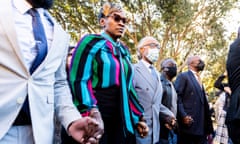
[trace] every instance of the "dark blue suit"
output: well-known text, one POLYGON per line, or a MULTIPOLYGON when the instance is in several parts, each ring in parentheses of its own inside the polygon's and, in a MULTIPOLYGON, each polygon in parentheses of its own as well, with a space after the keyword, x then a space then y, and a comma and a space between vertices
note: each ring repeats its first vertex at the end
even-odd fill
POLYGON ((239 144, 240 142, 240 54, 239 56, 240 50, 240 38, 237 38, 230 46, 230 48, 227 59, 227 63, 228 81, 232 92, 230 98, 230 103, 229 107, 227 111, 226 121, 228 128, 229 135, 233 142, 237 144, 239 144))
MULTIPOLYGON (((189 71, 181 73, 178 75, 176 80, 174 84, 175 84, 176 91, 178 95, 178 112, 177 117, 179 125, 179 128, 180 134, 183 134, 196 136, 202 138, 213 132, 212 122, 210 116, 211 116, 207 99, 205 93, 204 87, 199 85, 199 84, 192 71, 189 70, 189 71), (182 120, 187 115, 191 116, 193 118, 194 122, 189 126, 185 125, 182 120)), ((188 143, 192 143, 190 142, 188 141, 188 143)))

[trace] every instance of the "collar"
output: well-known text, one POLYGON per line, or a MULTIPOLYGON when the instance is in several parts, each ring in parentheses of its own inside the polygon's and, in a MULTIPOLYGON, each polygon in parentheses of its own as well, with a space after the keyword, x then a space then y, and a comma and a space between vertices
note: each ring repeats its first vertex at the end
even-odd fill
POLYGON ((166 76, 162 73, 160 77, 161 77, 161 81, 163 81, 167 84, 171 85, 172 82, 169 80, 168 80, 166 76))
MULTIPOLYGON (((139 61, 143 61, 141 62, 149 69, 151 68, 148 68, 152 65, 146 61, 142 59, 139 61)), ((153 67, 154 67, 154 66, 153 65, 153 67)))
POLYGON ((122 56, 123 56, 127 55, 126 51, 123 50, 125 49, 123 49, 120 41, 114 41, 107 33, 103 31, 101 34, 101 36, 105 38, 106 40, 110 41, 113 47, 114 53, 114 55, 118 55, 118 53, 116 49, 118 49, 122 56))
POLYGON ((101 31, 101 35, 106 39, 110 41, 113 45, 114 47, 115 45, 115 47, 120 45, 120 42, 117 41, 117 42, 112 39, 107 33, 103 31, 102 33, 101 31))
POLYGON ((198 76, 196 77, 200 76, 200 73, 197 73, 197 72, 190 69, 190 71, 196 76, 194 77, 198 76))
POLYGON ((190 69, 190 70, 193 74, 197 74, 197 72, 190 69))

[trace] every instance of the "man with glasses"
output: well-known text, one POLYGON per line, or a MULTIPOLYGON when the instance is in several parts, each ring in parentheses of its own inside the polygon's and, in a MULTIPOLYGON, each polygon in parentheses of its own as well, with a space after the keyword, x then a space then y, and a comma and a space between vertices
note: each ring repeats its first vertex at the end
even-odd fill
POLYGON ((153 65, 158 59, 160 47, 158 41, 154 38, 149 36, 145 36, 147 37, 142 38, 137 46, 139 56, 141 60, 136 64, 134 66, 134 73, 133 84, 136 91, 139 97, 139 100, 144 109, 145 119, 148 125, 149 129, 149 133, 147 137, 143 138, 138 134, 136 134, 136 136, 137 144, 154 144, 158 143, 159 139, 160 123, 159 119, 159 115, 164 115, 168 116, 168 120, 165 122, 170 125, 169 126, 175 123, 175 118, 173 113, 167 108, 161 104, 162 94, 162 87, 160 79, 160 75, 153 65))

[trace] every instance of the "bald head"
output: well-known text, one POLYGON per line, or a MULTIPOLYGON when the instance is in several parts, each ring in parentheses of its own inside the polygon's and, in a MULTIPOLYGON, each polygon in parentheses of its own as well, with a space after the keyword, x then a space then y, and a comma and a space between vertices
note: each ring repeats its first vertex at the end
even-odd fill
POLYGON ((195 61, 199 61, 201 58, 199 56, 196 55, 188 57, 187 62, 188 67, 190 64, 191 64, 195 61))
POLYGON ((188 68, 194 71, 198 72, 203 70, 205 66, 204 62, 203 61, 199 56, 195 55, 194 56, 190 56, 187 60, 187 62, 188 68))

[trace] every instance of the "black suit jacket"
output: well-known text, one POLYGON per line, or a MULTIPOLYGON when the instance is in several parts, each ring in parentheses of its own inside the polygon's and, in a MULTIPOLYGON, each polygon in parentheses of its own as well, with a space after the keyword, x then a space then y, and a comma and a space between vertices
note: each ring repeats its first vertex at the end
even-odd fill
POLYGON ((178 118, 179 128, 180 132, 184 132, 190 134, 197 135, 201 135, 201 136, 209 134, 213 132, 213 128, 212 123, 211 116, 207 99, 205 93, 204 87, 203 86, 201 87, 195 77, 192 71, 189 71, 181 73, 177 76, 175 83, 174 83, 178 97, 178 118), (188 116, 186 115, 190 115, 194 120, 194 121, 191 126, 184 125, 182 121, 183 117, 188 116))
POLYGON ((231 96, 230 104, 227 113, 226 122, 229 122, 235 120, 240 120, 240 101, 239 97, 240 93, 240 38, 237 38, 230 46, 230 48, 227 59, 227 62, 226 67, 227 65, 228 79, 229 85, 232 91, 231 96))

